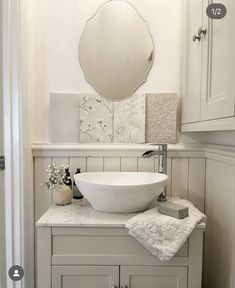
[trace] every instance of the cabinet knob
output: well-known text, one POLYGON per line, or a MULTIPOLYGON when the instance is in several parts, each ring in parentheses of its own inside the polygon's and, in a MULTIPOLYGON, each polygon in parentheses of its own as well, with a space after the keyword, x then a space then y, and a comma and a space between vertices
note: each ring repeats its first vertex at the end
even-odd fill
POLYGON ((128 286, 126 285, 122 285, 122 288, 128 288, 128 286))
POLYGON ((201 36, 199 36, 195 34, 193 36, 193 42, 197 41, 196 40, 200 42, 201 40, 201 36))
POLYGON ((117 285, 112 285, 111 288, 117 288, 117 285))
POLYGON ((199 28, 198 32, 198 36, 205 36, 207 34, 207 30, 202 28, 199 28))
POLYGON ((199 28, 198 31, 198 33, 193 35, 193 42, 195 42, 197 40, 200 42, 202 38, 202 36, 205 36, 207 32, 207 30, 205 29, 199 28))

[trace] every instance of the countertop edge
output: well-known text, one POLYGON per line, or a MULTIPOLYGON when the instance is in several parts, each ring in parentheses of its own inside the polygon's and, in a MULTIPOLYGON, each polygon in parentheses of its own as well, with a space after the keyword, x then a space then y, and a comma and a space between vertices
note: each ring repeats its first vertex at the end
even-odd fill
MULTIPOLYGON (((75 224, 71 223, 67 224, 63 223, 64 224, 56 223, 51 224, 49 223, 36 223, 36 228, 41 227, 51 227, 70 228, 74 227, 75 228, 125 228, 125 224, 85 224, 77 223, 75 224)), ((204 229, 206 228, 206 224, 205 222, 201 222, 196 225, 196 229, 204 229)))

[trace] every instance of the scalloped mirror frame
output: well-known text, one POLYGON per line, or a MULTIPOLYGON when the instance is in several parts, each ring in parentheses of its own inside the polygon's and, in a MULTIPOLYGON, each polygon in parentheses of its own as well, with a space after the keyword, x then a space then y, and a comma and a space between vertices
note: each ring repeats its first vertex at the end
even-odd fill
POLYGON ((120 101, 128 98, 133 95, 139 86, 146 82, 150 70, 154 60, 154 46, 153 39, 151 35, 149 25, 140 15, 136 8, 128 2, 123 0, 111 0, 103 4, 91 18, 87 20, 85 28, 80 40, 79 51, 79 59, 87 81, 95 88, 99 95, 112 101, 120 101))

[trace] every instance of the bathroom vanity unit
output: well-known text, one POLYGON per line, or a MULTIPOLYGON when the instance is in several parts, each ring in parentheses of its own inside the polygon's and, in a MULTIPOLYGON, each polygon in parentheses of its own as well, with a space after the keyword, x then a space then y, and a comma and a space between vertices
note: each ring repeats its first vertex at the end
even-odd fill
POLYGON ((132 237, 130 236, 125 228, 125 224, 127 220, 136 215, 135 213, 129 214, 116 214, 99 212, 95 210, 84 200, 79 200, 68 206, 53 206, 41 217, 37 223, 37 288, 113 288, 184 288, 201 288, 203 244, 203 233, 205 229, 205 223, 198 224, 188 240, 174 257, 169 262, 161 262, 158 258, 153 256, 140 244, 132 237))

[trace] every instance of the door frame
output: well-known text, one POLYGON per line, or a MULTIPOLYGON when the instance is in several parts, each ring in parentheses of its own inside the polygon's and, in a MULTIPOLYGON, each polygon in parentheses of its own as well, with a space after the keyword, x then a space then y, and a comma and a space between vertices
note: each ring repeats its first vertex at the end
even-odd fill
MULTIPOLYGON (((1 230, 0 237, 0 257, 1 261, 0 270, 0 288, 2 288, 6 287, 6 281, 5 250, 5 222, 4 195, 3 190, 4 192, 4 171, 0 171, 0 232, 1 230)), ((2 88, 3 90, 2 83, 2 78, 1 76, 0 82, 0 156, 4 155, 3 146, 3 105, 2 88)), ((0 60, 0 68, 1 74, 2 76, 2 13, 0 16, 0 29, 1 33, 0 40, 1 51, 0 60)), ((2 2, 0 2, 0 11, 2 11, 2 2)))
POLYGON ((26 277, 22 281, 14 282, 7 276, 6 288, 27 288, 34 287, 34 264, 33 253, 34 249, 33 228, 33 210, 32 187, 32 173, 30 155, 31 151, 30 144, 28 137, 27 116, 26 106, 28 96, 26 82, 27 60, 26 62, 27 47, 24 41, 25 39, 27 16, 27 0, 2 0, 2 55, 3 61, 2 65, 3 73, 3 109, 4 151, 6 162, 6 168, 4 174, 4 181, 5 185, 4 192, 5 220, 4 218, 5 232, 6 274, 12 265, 20 265, 24 268, 26 277))

